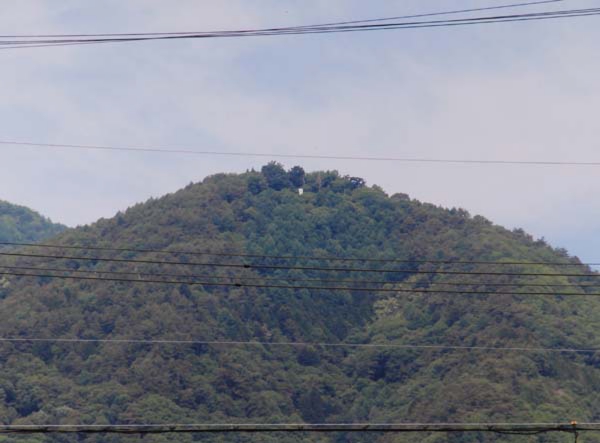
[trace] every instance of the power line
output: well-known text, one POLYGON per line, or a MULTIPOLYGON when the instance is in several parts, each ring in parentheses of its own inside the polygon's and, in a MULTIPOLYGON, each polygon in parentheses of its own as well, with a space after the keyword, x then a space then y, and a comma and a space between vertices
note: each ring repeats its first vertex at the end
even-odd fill
POLYGON ((173 261, 152 260, 144 259, 135 259, 92 257, 71 256, 65 255, 33 254, 14 252, 0 252, 0 256, 58 259, 65 260, 77 260, 99 262, 130 263, 186 266, 199 266, 223 268, 250 269, 289 270, 336 272, 354 272, 396 274, 457 275, 525 276, 588 277, 595 278, 600 277, 600 273, 558 273, 536 272, 507 272, 473 271, 431 270, 389 269, 361 268, 341 268, 335 267, 313 266, 276 265, 264 264, 232 263, 173 261))
POLYGON ((136 283, 143 283, 198 286, 230 287, 264 289, 314 290, 333 291, 367 292, 372 293, 407 293, 473 295, 506 295, 519 296, 523 295, 530 296, 600 296, 600 293, 555 292, 543 292, 521 291, 517 292, 507 291, 443 290, 421 289, 381 288, 367 288, 320 286, 286 285, 241 283, 237 282, 227 283, 199 281, 165 280, 143 279, 134 279, 110 277, 98 277, 63 275, 37 274, 14 272, 8 272, 2 271, 0 275, 33 278, 50 278, 79 280, 102 281, 136 283))
MULTIPOLYGON (((267 28, 263 30, 281 30, 304 29, 311 29, 319 27, 327 27, 341 25, 377 22, 444 15, 450 15, 484 11, 523 7, 562 2, 565 0, 544 0, 538 1, 517 3, 486 7, 426 13, 360 20, 331 22, 312 25, 304 25, 275 28, 267 28)), ((0 35, 0 38, 26 38, 77 37, 110 37, 145 36, 192 35, 201 33, 197 31, 180 31, 178 32, 146 32, 128 33, 64 34, 34 34, 0 35)), ((253 32, 260 31, 259 29, 240 31, 238 32, 253 32)))
POLYGON ((487 10, 494 10, 511 8, 524 7, 545 4, 561 2, 565 0, 542 0, 544 1, 525 2, 493 6, 489 7, 475 8, 428 13, 381 18, 371 19, 324 23, 316 26, 324 26, 341 25, 362 23, 377 22, 405 19, 426 17, 444 15, 451 15, 465 13, 486 11, 487 10))
MULTIPOLYGON (((146 272, 137 270, 127 271, 117 271, 90 269, 85 270, 81 269, 45 267, 0 265, 0 269, 58 272, 112 275, 130 275, 173 278, 180 278, 220 280, 256 281, 315 282, 363 284, 395 285, 411 286, 411 289, 417 291, 424 288, 417 283, 400 281, 376 280, 337 279, 325 278, 299 278, 283 276, 276 277, 232 276, 221 275, 169 273, 146 272)), ((594 284, 580 284, 576 283, 564 284, 529 283, 497 283, 483 281, 485 282, 427 282, 426 287, 435 286, 483 286, 506 287, 563 287, 578 288, 599 287, 600 283, 594 284)))
POLYGON ((509 347, 489 346, 443 345, 425 345, 382 343, 311 342, 279 342, 257 341, 205 340, 161 339, 113 339, 91 338, 50 338, 28 337, 0 337, 0 343, 35 343, 90 344, 116 344, 173 345, 200 345, 221 347, 222 346, 240 346, 289 347, 346 348, 419 350, 480 351, 517 352, 526 352, 541 353, 545 352, 556 353, 600 353, 600 348, 560 348, 513 346, 509 347))
POLYGON ((74 46, 98 44, 102 42, 74 42, 70 43, 66 43, 46 44, 25 44, 21 45, 13 44, 4 46, 1 42, 0 45, 5 47, 0 47, 0 50, 7 50, 20 49, 50 47, 74 46))
POLYGON ((587 423, 561 423, 556 423, 267 423, 227 423, 196 423, 192 424, 178 423, 150 424, 58 424, 36 425, 25 424, 19 425, 0 425, 0 433, 87 433, 148 434, 179 433, 234 433, 301 432, 354 432, 409 433, 436 432, 480 432, 522 435, 533 435, 551 432, 563 432, 568 433, 600 431, 600 423, 593 422, 587 423))
POLYGON ((20 38, 25 40, 5 40, 1 44, 8 47, 17 45, 22 46, 30 44, 46 44, 51 45, 67 43, 117 43, 162 40, 197 39, 224 37, 241 37, 287 35, 315 34, 400 29, 409 29, 468 25, 525 21, 590 16, 600 14, 600 8, 587 8, 585 9, 577 9, 494 16, 484 16, 468 18, 438 20, 368 24, 330 25, 312 25, 278 28, 269 28, 249 30, 199 32, 178 34, 174 33, 168 35, 157 33, 143 34, 132 34, 121 36, 114 34, 104 34, 104 37, 63 37, 53 36, 46 40, 42 38, 32 36, 6 37, 9 38, 20 38))
POLYGON ((179 149, 170 149, 162 147, 135 147, 95 145, 61 144, 22 142, 2 140, 0 145, 9 145, 46 148, 61 148, 91 150, 118 151, 165 153, 180 154, 249 157, 276 158, 313 159, 338 160, 367 161, 402 162, 411 163, 444 164, 498 165, 558 166, 600 166, 600 161, 556 161, 534 160, 509 160, 457 159, 424 158, 410 157, 380 157, 358 156, 315 155, 311 154, 294 154, 218 151, 179 149))
POLYGON ((190 39, 224 37, 245 37, 277 35, 323 34, 328 33, 365 31, 374 30, 409 29, 469 25, 526 21, 547 19, 566 18, 600 15, 600 8, 590 8, 586 9, 556 11, 541 13, 535 13, 506 16, 492 16, 451 20, 443 20, 424 22, 392 23, 373 25, 356 25, 331 27, 317 26, 305 26, 294 28, 276 28, 263 30, 237 31, 227 31, 178 35, 164 35, 156 34, 144 37, 130 37, 79 39, 25 40, 0 42, 4 49, 24 49, 30 47, 58 46, 83 44, 128 42, 157 40, 190 39))
POLYGON ((371 25, 357 26, 353 28, 337 28, 329 29, 318 27, 301 26, 296 28, 283 28, 278 30, 250 31, 228 31, 212 33, 205 33, 186 35, 174 35, 147 37, 93 39, 71 40, 52 40, 45 42, 37 40, 29 41, 8 41, 0 42, 0 50, 5 50, 83 45, 136 42, 157 40, 221 38, 270 36, 287 35, 343 33, 362 31, 379 31, 401 29, 411 29, 430 28, 516 22, 591 16, 600 15, 600 7, 594 10, 555 11, 557 13, 538 13, 536 17, 528 17, 524 15, 509 17, 504 16, 496 17, 482 17, 474 19, 447 20, 443 23, 403 23, 380 25, 371 25))
POLYGON ((539 261, 497 261, 449 259, 440 260, 420 259, 377 258, 355 257, 316 256, 312 255, 280 255, 220 252, 180 250, 155 249, 121 248, 90 246, 61 245, 44 243, 0 242, 0 245, 11 246, 21 246, 43 248, 65 249, 89 251, 102 251, 148 253, 179 255, 210 256, 249 258, 293 260, 311 260, 326 261, 359 262, 420 264, 470 264, 493 265, 543 265, 566 266, 593 266, 600 265, 600 263, 574 263, 539 261))

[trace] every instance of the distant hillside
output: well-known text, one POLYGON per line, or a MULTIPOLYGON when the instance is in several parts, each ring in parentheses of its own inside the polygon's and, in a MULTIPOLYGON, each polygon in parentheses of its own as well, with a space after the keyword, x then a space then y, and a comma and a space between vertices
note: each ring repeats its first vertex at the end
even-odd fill
POLYGON ((35 242, 59 234, 67 228, 63 225, 53 223, 48 219, 36 212, 23 206, 16 205, 0 200, 0 242, 35 242))
MULTIPOLYGON (((24 252, 85 257, 211 263, 195 266, 41 258, 3 260, 15 266, 78 270, 77 276, 115 277, 102 272, 121 272, 119 278, 163 279, 158 274, 178 274, 170 280, 201 281, 204 285, 147 283, 8 276, 0 280, 0 337, 119 339, 168 339, 210 341, 308 342, 509 347, 600 348, 600 299, 595 297, 594 276, 575 259, 518 230, 512 232, 461 209, 446 209, 414 200, 403 194, 388 196, 380 188, 331 171, 306 174, 300 167, 287 171, 272 162, 260 172, 215 175, 174 193, 135 206, 113 218, 65 232, 59 238, 61 245, 202 252, 206 254, 28 248, 24 252), (361 258, 380 261, 329 261, 306 256, 361 258), (249 257, 214 255, 208 253, 253 254, 249 257), (212 286, 207 282, 235 283, 239 286, 212 286), (262 255, 305 257, 295 259, 267 258, 262 255), (291 286, 295 288, 243 286, 252 285, 291 286), (525 262, 549 262, 553 265, 532 265, 525 262), (328 290, 331 285, 348 290, 328 290)), ((16 424, 197 423, 358 422, 600 422, 600 355, 593 353, 448 349, 356 348, 309 346, 38 342, 0 344, 0 422, 16 424)), ((204 436, 182 435, 146 436, 143 442, 466 442, 510 441, 573 442, 572 435, 514 436, 483 434, 388 435, 296 434, 204 436)), ((0 442, 135 442, 139 437, 92 435, 88 436, 0 436, 0 442)), ((580 441, 600 442, 599 435, 587 434, 580 441)))

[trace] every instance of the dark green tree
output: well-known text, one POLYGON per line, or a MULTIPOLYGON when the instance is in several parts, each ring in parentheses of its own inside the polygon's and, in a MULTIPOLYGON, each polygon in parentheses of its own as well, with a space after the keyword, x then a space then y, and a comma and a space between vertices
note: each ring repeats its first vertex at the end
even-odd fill
POLYGON ((289 175, 289 179, 293 186, 297 188, 301 188, 304 186, 305 182, 305 172, 303 168, 299 166, 294 166, 294 167, 290 169, 288 175, 289 175))
POLYGON ((290 182, 289 177, 284 168, 280 163, 273 161, 262 167, 261 171, 265 178, 269 187, 277 191, 281 190, 290 186, 290 182))
POLYGON ((248 190, 251 194, 255 195, 267 189, 267 184, 266 180, 264 176, 260 174, 252 175, 248 178, 247 184, 248 182, 248 190))

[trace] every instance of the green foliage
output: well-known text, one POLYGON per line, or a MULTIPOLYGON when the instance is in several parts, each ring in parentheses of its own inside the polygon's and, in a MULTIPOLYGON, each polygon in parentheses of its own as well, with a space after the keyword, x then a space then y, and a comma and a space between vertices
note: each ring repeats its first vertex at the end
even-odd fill
MULTIPOLYGON (((0 343, 0 419, 5 423, 93 423, 356 422, 597 421, 600 408, 600 359, 594 354, 501 352, 320 347, 40 343, 0 343)), ((432 284, 468 279, 434 274, 346 272, 331 273, 307 270, 257 269, 217 269, 81 262, 78 269, 279 278, 385 280, 388 287, 400 282, 414 291, 409 293, 212 287, 20 278, 0 279, 0 336, 210 340, 444 344, 494 346, 598 347, 597 332, 600 328, 600 301, 591 297, 511 296, 503 293, 468 296, 420 293, 432 284)), ((443 269, 445 264, 423 263, 419 260, 538 261, 576 262, 565 253, 518 231, 509 231, 459 209, 449 210, 414 201, 402 193, 389 197, 378 187, 367 187, 363 180, 330 171, 305 174, 298 167, 286 172, 281 165, 270 163, 259 172, 216 175, 172 194, 132 207, 114 218, 65 232, 60 237, 62 244, 280 255, 362 257, 406 260, 406 264, 343 263, 338 266, 401 268, 421 271, 443 269), (306 193, 295 192, 301 180, 306 193)), ((147 436, 143 441, 272 442, 415 442, 415 435, 272 435, 255 436, 147 436)), ((79 440, 72 436, 0 436, 0 442, 139 442, 135 437, 95 435, 79 440)), ((577 277, 495 277, 497 283, 573 284, 568 291, 586 293, 577 277)), ((520 441, 503 435, 419 435, 424 442, 520 441)), ((464 270, 557 272, 565 267, 467 265, 464 270)), ((165 259, 165 255, 126 252, 103 255, 121 258, 165 259)), ((491 277, 469 276, 480 291, 495 291, 491 277)), ((573 441, 570 435, 531 437, 538 442, 573 441)), ((75 266, 74 261, 36 261, 36 266, 75 266)), ((307 267, 327 264, 319 259, 292 262, 307 267)), ((252 263, 283 264, 282 260, 247 259, 252 263)), ((177 260, 201 261, 198 256, 179 254, 177 260)), ((586 435, 586 442, 600 441, 596 435, 586 435)), ((573 267, 574 273, 587 271, 582 267, 573 267)))
POLYGON ((290 186, 290 182, 289 177, 281 164, 275 162, 271 162, 266 165, 262 167, 261 171, 264 176, 265 177, 269 187, 273 189, 278 191, 290 186))
POLYGON ((305 182, 305 172, 303 168, 299 166, 294 166, 289 172, 289 179, 293 186, 297 188, 300 188, 304 186, 305 182))
POLYGON ((53 223, 36 212, 24 207, 8 203, 0 200, 0 242, 35 242, 58 234, 67 228, 62 225, 53 223))

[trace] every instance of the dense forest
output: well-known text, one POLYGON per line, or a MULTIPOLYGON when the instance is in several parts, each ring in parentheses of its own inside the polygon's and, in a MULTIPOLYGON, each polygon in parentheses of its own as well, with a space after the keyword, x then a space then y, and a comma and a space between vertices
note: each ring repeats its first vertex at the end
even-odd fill
MULTIPOLYGON (((189 284, 142 283, 13 276, 0 279, 0 337, 36 337, 350 343, 518 347, 591 348, 600 346, 600 300, 594 297, 594 275, 576 259, 519 230, 510 231, 461 209, 447 209, 417 201, 404 194, 389 195, 359 178, 328 171, 306 173, 299 166, 288 170, 271 162, 260 171, 215 175, 174 193, 136 205, 110 219, 64 232, 49 241, 63 248, 21 248, 21 252, 87 258, 2 257, 3 265, 75 270, 80 275, 104 276, 101 272, 128 272, 138 275, 176 274, 189 284), (223 281, 227 277, 241 283, 268 281, 283 287, 212 286, 191 281, 223 281), (166 250, 174 253, 71 249, 66 246, 166 250), (213 264, 189 266, 159 263, 165 260, 213 264), (333 261, 319 257, 368 258, 372 261, 333 261), (97 258, 116 258, 141 262, 106 262, 97 258), (549 262, 557 264, 533 265, 527 262, 549 262), (327 286, 350 288, 331 291, 327 286), (200 252, 231 255, 196 255, 200 252), (428 292, 437 287, 449 292, 428 292)), ((302 346, 111 343, 0 343, 0 420, 6 424, 208 423, 369 422, 535 422, 600 421, 600 355, 592 353, 441 349, 361 348, 302 346)), ((559 434, 528 437, 474 434, 387 435, 337 434, 325 435, 148 435, 141 441, 290 442, 462 442, 507 441, 572 442, 573 436, 559 434)), ((134 442, 140 437, 97 435, 84 436, 0 436, 0 442, 134 442)), ((588 434, 582 442, 600 442, 600 436, 588 434)))
POLYGON ((25 207, 16 205, 0 200, 0 242, 35 242, 58 234, 67 228, 62 225, 53 223, 48 219, 40 215, 40 214, 25 207))

